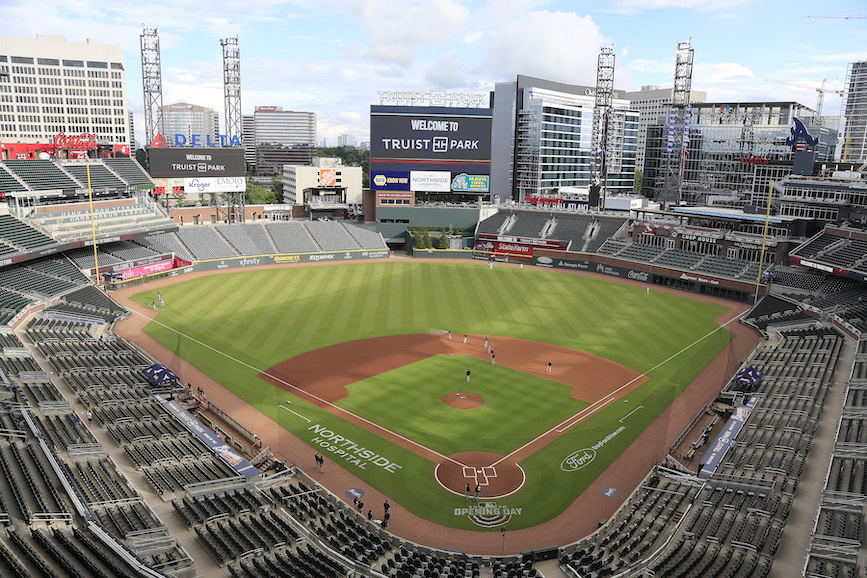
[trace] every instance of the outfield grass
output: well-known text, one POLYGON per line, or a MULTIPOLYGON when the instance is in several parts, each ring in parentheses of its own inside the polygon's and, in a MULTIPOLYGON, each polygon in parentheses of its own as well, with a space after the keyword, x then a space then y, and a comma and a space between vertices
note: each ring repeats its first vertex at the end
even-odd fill
POLYGON ((350 395, 336 404, 445 455, 471 450, 486 451, 505 455, 583 409, 588 403, 571 397, 572 387, 501 366, 495 366, 471 356, 437 355, 356 383, 348 387, 350 395), (445 395, 457 391, 471 392, 484 397, 484 405, 473 409, 456 409, 441 403, 445 395), (466 368, 472 368, 471 383, 465 383, 466 368))
MULTIPOLYGON (((315 428, 327 427, 401 465, 394 472, 345 464, 348 469, 418 515, 453 527, 474 528, 467 518, 452 514, 464 501, 440 488, 433 478, 433 463, 260 380, 258 373, 290 357, 336 343, 377 336, 424 333, 434 329, 514 337, 557 344, 605 357, 644 374, 679 351, 686 352, 648 373, 650 380, 628 396, 628 403, 614 403, 521 463, 528 473, 527 485, 503 504, 525 508, 520 518, 509 523, 510 528, 528 527, 551 518, 568 506, 671 402, 730 341, 731 335, 711 321, 726 310, 725 306, 691 299, 687 294, 668 294, 597 278, 528 268, 488 267, 474 262, 438 263, 395 261, 338 266, 277 268, 204 277, 160 289, 167 306, 156 319, 170 329, 151 323, 146 332, 307 442, 316 438, 315 428), (594 445, 621 426, 627 427, 602 447, 591 465, 576 472, 563 472, 559 464, 570 452, 594 445), (279 408, 291 396, 293 409, 305 419, 279 408)), ((366 407, 372 397, 351 396, 344 401, 373 416, 390 400, 384 417, 401 427, 430 430, 428 415, 443 405, 433 392, 417 408, 395 393, 366 407)), ((146 290, 133 298, 140 303, 153 300, 157 290, 146 290)), ((536 410, 533 395, 527 395, 519 413, 536 410)), ((466 450, 476 450, 483 435, 468 439, 466 450)), ((405 392, 414 394, 418 379, 411 376, 405 392)), ((471 434, 447 432, 453 440, 471 434)), ((400 371, 413 373, 415 364, 400 371)))

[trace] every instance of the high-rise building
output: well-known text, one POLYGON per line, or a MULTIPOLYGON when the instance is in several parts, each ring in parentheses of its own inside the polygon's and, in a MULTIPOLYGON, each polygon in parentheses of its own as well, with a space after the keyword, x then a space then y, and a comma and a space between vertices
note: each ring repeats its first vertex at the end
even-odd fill
POLYGON ((242 142, 245 148, 245 162, 249 168, 254 168, 256 163, 256 153, 255 144, 256 140, 255 135, 255 119, 254 115, 242 115, 242 142))
POLYGON ((126 84, 122 48, 118 45, 100 45, 96 39, 88 39, 86 43, 67 42, 63 36, 37 34, 35 39, 0 37, 0 141, 14 141, 26 143, 48 143, 61 133, 67 136, 92 135, 97 145, 132 145, 135 136, 129 130, 126 84))
MULTIPOLYGON (((647 132, 648 126, 658 124, 661 118, 667 121, 672 100, 672 88, 662 88, 656 85, 641 86, 640 91, 626 92, 623 97, 630 102, 630 109, 639 113, 639 122, 637 140, 636 163, 636 169, 643 171, 647 132)), ((690 90, 690 101, 694 103, 706 101, 707 93, 702 91, 690 90)))
MULTIPOLYGON (((725 198, 733 205, 763 204, 772 182, 794 172, 795 146, 786 142, 792 135, 795 117, 802 121, 809 135, 819 140, 811 149, 810 169, 813 161, 828 162, 833 160, 837 131, 823 125, 821 117, 816 117, 811 109, 795 102, 731 102, 727 103, 698 103, 691 105, 689 143, 682 180, 682 200, 691 203, 704 203, 725 198)), ((664 189, 666 165, 668 124, 663 117, 659 123, 648 127, 644 174, 642 191, 647 197, 658 198, 664 189)))
POLYGON ((355 147, 356 141, 354 135, 348 134, 342 134, 338 136, 338 147, 355 147))
POLYGON ((843 143, 842 158, 843 162, 867 162, 867 61, 859 61, 851 63, 847 74, 844 110, 846 121, 843 143))
POLYGON ((230 143, 221 142, 219 135, 219 114, 211 108, 181 102, 162 106, 161 111, 165 133, 164 137, 170 146, 205 146, 210 147, 229 146, 230 143))
POLYGON ((129 111, 128 116, 128 133, 130 136, 130 156, 134 156, 137 149, 135 137, 134 118, 133 111, 129 111))
POLYGON ((315 113, 309 112, 283 111, 282 107, 274 106, 257 106, 254 113, 255 147, 256 154, 255 171, 256 175, 268 175, 281 174, 283 165, 309 165, 315 153, 316 145, 316 126, 315 113))
MULTIPOLYGON (((591 142, 595 101, 593 87, 571 85, 519 75, 516 82, 495 84, 491 160, 491 193, 519 201, 531 196, 555 194, 561 187, 590 187, 592 175, 592 149, 591 142)), ((639 113, 630 110, 622 91, 614 91, 612 103, 613 117, 608 123, 609 129, 618 132, 608 141, 617 143, 618 150, 610 150, 609 158, 617 159, 617 164, 608 164, 607 194, 632 193, 634 177, 639 113)))

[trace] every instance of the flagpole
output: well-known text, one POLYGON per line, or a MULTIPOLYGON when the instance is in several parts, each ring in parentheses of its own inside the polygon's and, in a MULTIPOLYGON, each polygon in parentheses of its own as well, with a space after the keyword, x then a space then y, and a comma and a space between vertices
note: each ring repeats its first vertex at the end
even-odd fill
POLYGON ((770 212, 774 181, 771 179, 769 190, 767 203, 765 223, 764 225, 763 238, 760 256, 759 270, 756 281, 756 292, 754 300, 754 304, 757 302, 761 278, 764 268, 764 258, 769 221, 770 212))
POLYGON ((101 286, 100 285, 97 251, 97 247, 95 229, 95 220, 93 206, 92 188, 90 170, 90 163, 88 162, 86 166, 88 184, 89 200, 90 212, 92 231, 92 237, 96 277, 97 287, 101 286))

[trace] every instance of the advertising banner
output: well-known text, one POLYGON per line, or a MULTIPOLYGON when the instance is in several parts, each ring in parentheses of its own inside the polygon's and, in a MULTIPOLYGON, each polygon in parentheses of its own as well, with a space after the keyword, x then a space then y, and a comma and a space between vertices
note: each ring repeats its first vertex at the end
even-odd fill
POLYGON ((726 423, 722 431, 716 439, 713 445, 705 454, 702 460, 701 469, 699 473, 700 477, 708 477, 712 475, 722 460, 729 448, 735 446, 735 438, 756 405, 760 397, 753 395, 746 404, 738 407, 726 423))
POLYGON ((336 169, 330 168, 332 169, 320 169, 319 174, 319 186, 336 186, 336 169))
POLYGON ((185 178, 202 177, 223 177, 238 176, 243 177, 246 173, 246 166, 244 156, 244 150, 240 148, 177 148, 148 148, 148 156, 151 177, 181 177, 185 178))
POLYGON ((405 191, 410 191, 410 171, 373 171, 371 181, 373 190, 388 190, 405 191))
POLYGON ((193 263, 189 272, 197 271, 220 270, 241 267, 250 267, 264 265, 316 262, 334 262, 358 259, 384 258, 389 257, 389 249, 378 249, 376 250, 361 250, 338 252, 266 255, 251 257, 239 257, 215 260, 199 261, 193 263))
POLYGON ((414 198, 414 193, 410 192, 387 192, 377 191, 377 198, 382 199, 410 199, 414 198))
POLYGON ((246 177, 197 177, 183 179, 183 186, 186 192, 191 193, 210 193, 229 192, 244 191, 246 188, 246 177))
POLYGON ((450 172, 438 171, 411 171, 410 176, 410 188, 412 191, 435 192, 450 192, 451 176, 450 172))
POLYGON ((533 247, 529 246, 512 243, 506 243, 495 241, 480 240, 475 246, 475 250, 482 251, 488 251, 498 253, 506 253, 514 255, 533 256, 533 247))
POLYGON ((171 270, 174 264, 172 259, 138 267, 133 267, 128 269, 112 272, 112 277, 125 280, 155 273, 171 270))
POLYGON ((454 109, 431 107, 382 107, 372 106, 370 124, 371 144, 371 158, 386 159, 429 159, 433 160, 490 161, 491 151, 491 109, 474 109, 470 111, 458 111, 454 109))
POLYGON ((453 178, 451 186, 452 191, 459 192, 489 192, 489 175, 469 175, 466 173, 460 173, 453 178))
POLYGON ((252 478, 262 473, 221 439, 217 433, 207 428, 179 405, 173 401, 168 401, 158 394, 152 397, 181 424, 192 433, 214 453, 227 463, 240 474, 246 478, 252 478))

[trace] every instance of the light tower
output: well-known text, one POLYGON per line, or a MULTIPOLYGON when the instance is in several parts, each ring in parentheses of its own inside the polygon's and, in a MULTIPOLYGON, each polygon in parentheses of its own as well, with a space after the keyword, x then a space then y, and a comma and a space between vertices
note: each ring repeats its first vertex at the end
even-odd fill
POLYGON ((145 146, 150 146, 157 134, 163 136, 164 130, 162 116, 162 87, 159 40, 156 28, 144 28, 140 37, 144 107, 146 139, 145 146))
POLYGON ((225 109, 225 134, 227 142, 230 146, 236 139, 240 142, 243 134, 242 121, 241 96, 240 55, 238 37, 234 36, 221 41, 223 52, 224 105, 225 109))
POLYGON ((602 46, 598 57, 596 91, 595 89, 595 103, 593 111, 593 119, 591 145, 591 186, 599 189, 599 207, 604 209, 604 204, 608 164, 609 145, 608 140, 608 127, 612 105, 615 59, 612 46, 602 46))
POLYGON ((694 53, 690 41, 678 42, 674 83, 669 116, 666 162, 666 167, 664 187, 659 200, 665 203, 677 203, 681 200, 682 186, 685 159, 689 141, 689 129, 691 110, 689 106, 694 53))
MULTIPOLYGON (((224 98, 225 118, 225 129, 224 146, 232 146, 237 142, 241 142, 243 134, 243 120, 241 108, 240 50, 237 36, 221 39, 223 59, 224 98)), ((229 223, 245 223, 245 191, 226 192, 227 206, 225 218, 229 223)))

